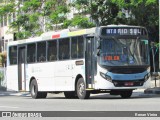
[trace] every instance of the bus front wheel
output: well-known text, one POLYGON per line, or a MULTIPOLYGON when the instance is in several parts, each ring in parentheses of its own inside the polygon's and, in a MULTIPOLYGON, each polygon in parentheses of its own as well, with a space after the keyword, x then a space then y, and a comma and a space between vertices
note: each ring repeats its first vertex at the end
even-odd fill
POLYGON ((81 99, 88 99, 90 96, 90 92, 85 90, 87 89, 86 88, 85 83, 83 79, 84 78, 80 78, 77 83, 76 89, 78 98, 81 99))
POLYGON ((127 91, 122 91, 120 92, 120 96, 123 98, 130 98, 132 94, 132 90, 125 90, 127 91))
POLYGON ((46 98, 47 94, 47 92, 38 92, 38 86, 36 80, 32 80, 31 84, 30 85, 30 89, 31 97, 35 99, 42 98, 46 98))

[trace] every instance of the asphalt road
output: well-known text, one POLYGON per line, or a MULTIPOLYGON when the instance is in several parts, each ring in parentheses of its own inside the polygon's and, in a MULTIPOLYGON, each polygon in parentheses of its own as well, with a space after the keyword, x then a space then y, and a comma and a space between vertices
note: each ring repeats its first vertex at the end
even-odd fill
POLYGON ((64 93, 58 94, 48 94, 46 99, 32 99, 29 94, 0 94, 0 111, 4 110, 5 111, 160 111, 160 95, 147 94, 143 94, 143 92, 134 92, 131 98, 129 99, 123 99, 119 96, 112 96, 108 94, 100 94, 92 95, 89 99, 85 100, 75 99, 66 99, 63 94, 64 93))
MULTIPOLYGON (((31 94, 25 93, 26 94, 16 93, 11 93, 13 94, 0 92, 0 112, 7 111, 20 111, 24 112, 37 111, 35 112, 42 111, 53 111, 51 112, 60 111, 64 111, 71 112, 70 115, 72 116, 72 112, 74 112, 79 111, 83 112, 90 111, 97 111, 92 114, 96 115, 104 111, 116 111, 149 111, 147 112, 154 111, 158 111, 158 115, 160 115, 160 95, 150 94, 144 94, 143 91, 139 91, 141 92, 134 92, 131 98, 129 99, 123 99, 119 96, 112 96, 108 94, 101 94, 91 95, 90 99, 85 100, 75 99, 66 99, 63 94, 64 93, 58 94, 48 94, 46 99, 32 99, 30 95, 31 94)), ((157 120, 160 118, 158 117, 109 117, 62 117, 64 113, 62 112, 57 112, 59 117, 31 118, 8 118, 0 117, 0 120, 12 120, 10 119, 17 120, 22 120, 20 119, 27 120, 36 120, 34 119, 43 120, 73 120, 108 120, 121 120, 130 120, 128 119, 135 120, 153 120, 151 119, 157 120)), ((51 113, 52 115, 56 115, 55 113, 51 113)), ((124 114, 128 114, 126 113, 121 113, 124 114)))

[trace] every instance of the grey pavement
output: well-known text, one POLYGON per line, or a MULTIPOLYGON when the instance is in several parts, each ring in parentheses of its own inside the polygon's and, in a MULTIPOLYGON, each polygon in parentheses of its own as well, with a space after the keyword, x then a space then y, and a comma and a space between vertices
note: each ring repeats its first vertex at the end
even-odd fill
POLYGON ((160 79, 157 79, 155 82, 154 77, 151 81, 151 88, 150 88, 144 90, 144 94, 160 94, 160 79))
POLYGON ((145 90, 144 91, 145 94, 160 94, 160 87, 155 87, 153 88, 149 88, 145 90))
POLYGON ((24 92, 10 91, 0 91, 0 96, 30 96, 30 93, 28 92, 24 92))
MULTIPOLYGON (((0 91, 0 96, 18 96, 27 97, 25 96, 30 97, 31 97, 31 96, 29 92, 24 92, 10 91, 0 91)), ((155 95, 150 93, 149 94, 144 92, 146 90, 144 89, 138 89, 133 91, 133 95, 131 96, 138 96, 136 95, 140 96, 151 95, 155 95)), ((91 96, 104 96, 102 95, 106 93, 101 93, 99 94, 91 94, 91 96)), ((60 96, 60 97, 64 96, 62 92, 61 94, 57 95, 57 94, 53 96, 58 96, 56 97, 60 96)), ((54 94, 50 93, 47 95, 48 97, 53 95, 54 94)))
MULTIPOLYGON (((159 94, 160 94, 160 79, 156 80, 156 82, 155 84, 155 80, 151 80, 151 88, 145 89, 138 89, 133 91, 135 95, 136 94, 141 94, 139 95, 148 94, 156 94, 154 95, 159 94)), ((0 88, 0 96, 30 96, 30 93, 28 92, 24 92, 10 91, 6 91, 6 89, 1 87, 0 88)))

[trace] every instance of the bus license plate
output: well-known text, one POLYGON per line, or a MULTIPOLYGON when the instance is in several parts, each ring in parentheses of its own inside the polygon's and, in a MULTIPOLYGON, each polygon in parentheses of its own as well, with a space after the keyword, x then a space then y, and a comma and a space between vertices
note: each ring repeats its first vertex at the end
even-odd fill
POLYGON ((135 84, 132 82, 125 82, 125 86, 133 86, 135 84))

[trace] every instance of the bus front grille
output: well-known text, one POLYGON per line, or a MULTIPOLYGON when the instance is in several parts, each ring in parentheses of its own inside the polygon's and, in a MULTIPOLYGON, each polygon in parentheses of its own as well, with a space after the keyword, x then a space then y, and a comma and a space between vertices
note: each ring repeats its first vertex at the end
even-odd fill
POLYGON ((139 86, 143 86, 144 82, 144 79, 139 79, 141 80, 122 80, 124 81, 120 80, 114 80, 112 81, 115 87, 130 87, 139 86))

